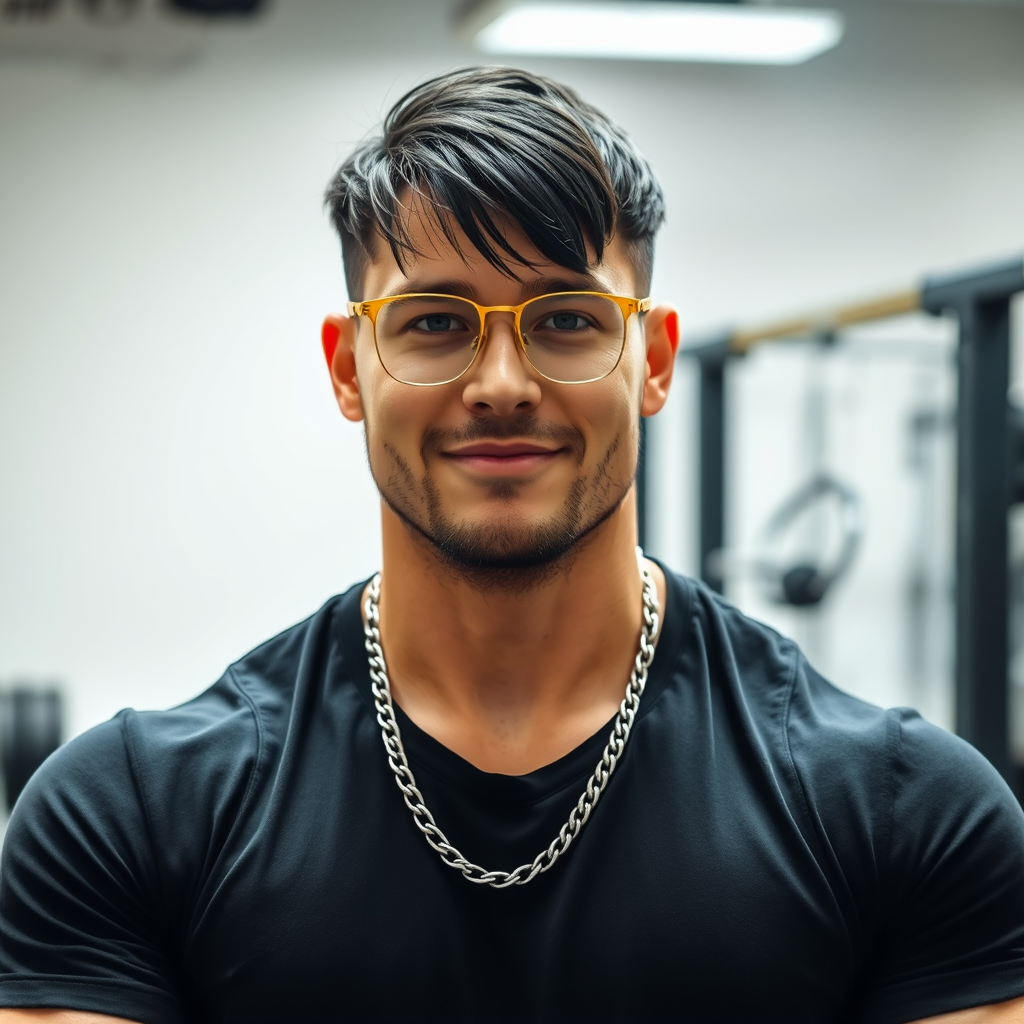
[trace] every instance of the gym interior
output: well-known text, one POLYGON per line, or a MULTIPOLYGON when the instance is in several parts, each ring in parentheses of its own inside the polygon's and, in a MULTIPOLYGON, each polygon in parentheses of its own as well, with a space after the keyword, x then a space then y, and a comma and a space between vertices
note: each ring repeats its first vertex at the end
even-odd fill
POLYGON ((670 53, 660 43, 569 54, 554 43, 542 54, 494 38, 495 12, 449 0, 207 0, 0 0, 0 752, 8 807, 46 753, 126 706, 155 709, 183 702, 212 683, 232 660, 379 566, 378 498, 366 468, 362 433, 339 419, 320 350, 319 321, 347 301, 336 241, 322 209, 322 186, 343 157, 408 87, 455 66, 485 62, 516 63, 568 83, 627 128, 664 183, 669 210, 656 255, 652 295, 679 305, 683 337, 670 407, 646 423, 638 494, 643 548, 671 568, 701 577, 740 608, 798 639, 817 668, 839 686, 880 706, 908 705, 977 744, 1024 798, 1024 0, 869 0, 701 5, 651 0, 636 7, 827 14, 833 36, 821 53, 795 58, 670 53))

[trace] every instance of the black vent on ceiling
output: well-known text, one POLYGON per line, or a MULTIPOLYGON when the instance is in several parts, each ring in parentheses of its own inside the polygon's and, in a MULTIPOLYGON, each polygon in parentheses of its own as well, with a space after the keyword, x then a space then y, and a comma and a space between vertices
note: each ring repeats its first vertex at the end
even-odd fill
POLYGON ((265 6, 265 0, 166 0, 167 6, 178 12, 214 18, 221 17, 248 17, 258 15, 265 6))

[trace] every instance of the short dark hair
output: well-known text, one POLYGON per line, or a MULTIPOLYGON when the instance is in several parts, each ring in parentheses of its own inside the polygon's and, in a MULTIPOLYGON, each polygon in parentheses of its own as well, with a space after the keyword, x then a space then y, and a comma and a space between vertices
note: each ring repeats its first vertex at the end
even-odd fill
POLYGON ((587 242, 600 262, 607 241, 617 232, 629 247, 641 290, 649 287, 656 233, 664 219, 664 196, 648 162, 622 130, 566 86, 520 69, 490 66, 459 69, 426 81, 403 96, 385 117, 381 133, 364 141, 344 162, 326 189, 325 202, 341 241, 349 298, 362 300, 363 277, 377 237, 384 238, 401 268, 404 256, 418 255, 410 240, 405 216, 410 195, 421 195, 447 240, 457 248, 453 220, 485 260, 513 278, 512 264, 531 265, 506 239, 495 216, 510 216, 547 261, 583 274, 588 269, 587 242))

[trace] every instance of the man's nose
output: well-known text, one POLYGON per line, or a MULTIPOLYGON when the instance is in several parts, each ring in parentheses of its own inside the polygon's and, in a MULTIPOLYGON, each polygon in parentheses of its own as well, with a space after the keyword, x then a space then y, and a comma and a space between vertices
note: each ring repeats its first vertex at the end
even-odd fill
POLYGON ((503 313, 499 314, 491 313, 484 322, 480 343, 482 348, 467 375, 463 393, 464 402, 470 409, 480 412, 488 410, 497 415, 510 415, 536 406, 542 397, 537 375, 532 369, 518 340, 512 314, 503 313))

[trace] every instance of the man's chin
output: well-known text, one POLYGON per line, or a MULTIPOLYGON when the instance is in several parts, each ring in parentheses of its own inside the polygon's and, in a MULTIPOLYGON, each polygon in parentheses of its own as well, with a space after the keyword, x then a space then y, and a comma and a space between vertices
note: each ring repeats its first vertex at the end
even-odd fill
POLYGON ((442 569, 481 590, 503 589, 510 592, 527 591, 564 570, 587 539, 619 508, 628 488, 607 506, 586 510, 584 480, 575 480, 558 510, 529 509, 510 501, 477 509, 477 516, 456 513, 446 505, 437 489, 426 484, 426 508, 407 509, 402 492, 391 494, 383 487, 380 492, 386 504, 431 551, 442 569))
POLYGON ((483 589, 498 587, 517 589, 525 585, 532 585, 556 570, 573 552, 590 529, 581 529, 578 519, 562 514, 532 521, 521 513, 488 516, 484 521, 458 520, 443 513, 435 505, 425 524, 412 516, 397 502, 391 502, 385 495, 385 501, 411 531, 427 544, 444 568, 483 589))
POLYGON ((486 522, 457 522, 435 513, 428 525, 419 524, 392 504, 393 509, 411 530, 427 543, 445 570, 480 591, 501 590, 512 594, 523 593, 545 582, 565 569, 588 538, 615 512, 620 502, 605 509, 588 523, 567 515, 557 515, 538 522, 524 522, 523 516, 491 518, 486 522))
POLYGON ((489 526, 438 524, 425 535, 448 565, 467 570, 518 571, 542 568, 561 561, 576 547, 580 539, 578 530, 566 528, 566 524, 553 524, 549 526, 489 526))

